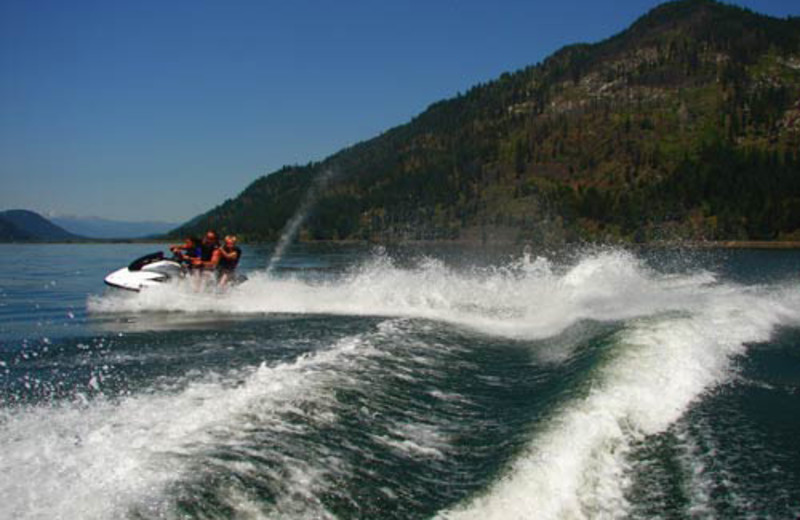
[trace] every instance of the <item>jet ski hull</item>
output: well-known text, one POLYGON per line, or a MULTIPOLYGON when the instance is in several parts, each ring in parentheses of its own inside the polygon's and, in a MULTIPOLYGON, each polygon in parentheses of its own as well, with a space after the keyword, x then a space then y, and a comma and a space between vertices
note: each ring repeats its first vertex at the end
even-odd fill
POLYGON ((171 281, 185 276, 186 268, 174 260, 164 259, 162 253, 156 253, 137 259, 127 267, 116 270, 105 277, 104 281, 108 286, 134 292, 138 292, 145 288, 158 286, 171 281))

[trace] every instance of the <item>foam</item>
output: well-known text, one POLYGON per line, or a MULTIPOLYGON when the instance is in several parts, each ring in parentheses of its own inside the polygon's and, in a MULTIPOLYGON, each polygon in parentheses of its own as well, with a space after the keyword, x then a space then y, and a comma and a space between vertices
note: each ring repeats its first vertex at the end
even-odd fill
POLYGON ((133 296, 114 294, 90 298, 88 306, 93 313, 146 313, 233 314, 300 313, 424 318, 462 325, 487 333, 527 339, 552 337, 580 320, 623 320, 684 307, 691 296, 714 279, 712 275, 704 273, 681 277, 656 275, 631 254, 621 251, 608 251, 584 258, 571 268, 560 269, 545 259, 527 257, 503 267, 457 271, 436 260, 424 258, 411 268, 399 268, 386 256, 378 255, 359 267, 337 277, 310 279, 297 275, 278 277, 263 272, 251 274, 249 281, 225 294, 212 294, 194 291, 191 283, 149 289, 133 296))
POLYGON ((451 446, 449 436, 438 430, 435 425, 417 421, 401 423, 397 422, 389 427, 387 435, 373 435, 372 438, 378 443, 384 445, 397 452, 404 455, 429 459, 444 459, 451 446))

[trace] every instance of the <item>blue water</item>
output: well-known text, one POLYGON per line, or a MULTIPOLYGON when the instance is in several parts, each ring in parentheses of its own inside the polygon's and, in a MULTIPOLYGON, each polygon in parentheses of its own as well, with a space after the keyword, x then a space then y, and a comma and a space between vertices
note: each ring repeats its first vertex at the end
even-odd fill
POLYGON ((0 259, 0 518, 796 518, 800 510, 800 253, 793 251, 630 251, 602 249, 549 252, 432 247, 411 249, 329 245, 295 245, 268 274, 271 246, 246 246, 241 267, 250 280, 227 293, 197 291, 191 282, 125 295, 102 286, 103 275, 161 246, 131 245, 1 245, 0 259))

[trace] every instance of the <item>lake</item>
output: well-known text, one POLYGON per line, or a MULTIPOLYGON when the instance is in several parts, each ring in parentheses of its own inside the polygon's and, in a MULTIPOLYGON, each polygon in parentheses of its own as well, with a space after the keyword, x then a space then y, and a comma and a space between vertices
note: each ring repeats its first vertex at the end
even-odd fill
POLYGON ((103 286, 103 276, 161 245, 0 245, 0 517, 12 519, 223 518, 796 518, 800 510, 800 251, 696 251, 599 248, 559 251, 466 249, 458 247, 380 248, 355 245, 294 245, 269 273, 270 245, 245 246, 241 267, 250 280, 228 291, 199 291, 189 282, 124 294, 103 286))

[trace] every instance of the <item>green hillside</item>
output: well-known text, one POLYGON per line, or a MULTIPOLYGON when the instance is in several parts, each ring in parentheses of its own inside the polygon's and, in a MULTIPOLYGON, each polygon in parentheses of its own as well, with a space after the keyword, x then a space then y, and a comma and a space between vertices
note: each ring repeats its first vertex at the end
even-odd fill
POLYGON ((300 235, 305 239, 437 240, 558 242, 579 240, 768 239, 800 238, 800 18, 776 19, 708 0, 688 0, 665 4, 646 14, 625 31, 599 43, 567 46, 541 63, 475 87, 463 95, 434 104, 410 122, 336 154, 319 163, 290 167, 257 179, 239 195, 171 233, 177 235, 214 228, 253 240, 274 240, 301 203, 313 180, 323 174, 331 175, 300 235))

